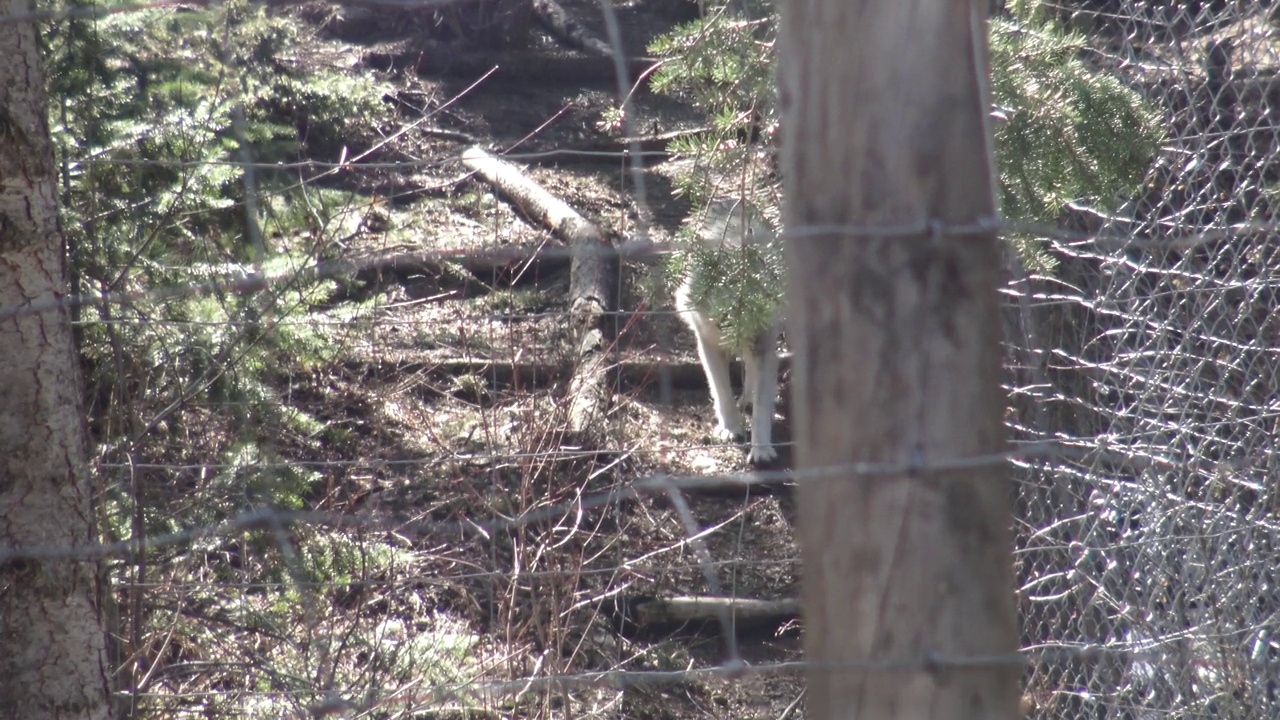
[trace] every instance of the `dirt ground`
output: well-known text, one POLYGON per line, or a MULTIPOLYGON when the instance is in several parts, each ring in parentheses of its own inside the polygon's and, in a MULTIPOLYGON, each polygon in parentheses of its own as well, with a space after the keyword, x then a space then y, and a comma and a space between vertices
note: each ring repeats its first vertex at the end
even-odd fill
MULTIPOLYGON (((485 637, 510 678, 615 669, 677 670, 718 665, 732 658, 720 626, 685 622, 649 625, 635 619, 644 603, 676 596, 720 595, 757 600, 795 599, 798 579, 790 497, 785 489, 685 495, 707 557, 700 557, 674 504, 660 493, 594 507, 580 504, 658 474, 702 476, 746 470, 744 449, 713 440, 711 407, 690 334, 672 314, 671 300, 645 294, 646 267, 628 262, 620 272, 621 300, 613 324, 611 399, 599 438, 588 444, 566 432, 567 383, 577 354, 567 319, 568 264, 508 265, 474 273, 409 263, 362 274, 348 299, 374 308, 342 331, 346 359, 328 376, 297 384, 296 392, 323 421, 351 428, 350 443, 332 449, 331 460, 357 461, 331 479, 335 489, 320 509, 400 518, 415 560, 380 593, 355 601, 362 616, 420 626, 442 615, 485 637), (442 537, 432 527, 514 520, 514 526, 442 537)), ((468 35, 466 18, 384 7, 366 9, 312 4, 297 11, 317 28, 317 36, 297 62, 330 64, 379 75, 400 111, 401 125, 352 144, 378 148, 367 159, 404 165, 363 170, 338 181, 371 199, 342 251, 356 257, 557 245, 563 241, 529 221, 457 160, 470 140, 514 161, 528 176, 599 226, 617 243, 633 238, 644 206, 651 239, 670 240, 688 208, 671 194, 671 162, 647 161, 642 199, 618 155, 534 154, 611 145, 621 135, 603 122, 619 96, 610 59, 563 48, 533 23, 468 35)), ((553 713, 592 714, 591 703, 643 718, 780 718, 802 710, 800 682, 787 675, 583 691, 563 707, 546 700, 553 713)), ((650 39, 697 12, 686 0, 635 0, 615 5, 627 55, 641 58, 650 39)), ((792 620, 735 629, 740 658, 755 665, 798 659, 799 626, 792 620)), ((706 120, 694 108, 641 87, 633 94, 635 131, 647 135, 697 127, 706 120)), ((596 38, 608 37, 597 3, 578 0, 563 5, 596 38)), ((784 401, 777 435, 786 441, 784 401)))

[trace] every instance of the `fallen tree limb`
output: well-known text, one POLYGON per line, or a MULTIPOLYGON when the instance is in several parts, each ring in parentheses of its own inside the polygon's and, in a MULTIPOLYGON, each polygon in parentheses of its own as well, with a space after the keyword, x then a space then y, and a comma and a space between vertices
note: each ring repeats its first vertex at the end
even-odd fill
POLYGON ((532 9, 535 17, 553 38, 570 47, 602 57, 612 56, 612 49, 608 44, 592 35, 578 22, 573 18, 554 0, 532 0, 532 9))
MULTIPOLYGON (((324 277, 348 273, 359 273, 376 270, 414 269, 424 271, 443 268, 447 265, 462 267, 474 272, 485 272, 538 265, 549 268, 568 267, 574 253, 571 248, 557 246, 533 248, 514 245, 448 250, 399 248, 393 252, 368 256, 339 263, 330 263, 331 269, 327 268, 324 277)), ((673 246, 652 243, 634 242, 624 244, 620 247, 602 247, 596 253, 610 259, 619 259, 646 264, 660 262, 674 250, 673 246)), ((244 266, 227 264, 227 273, 244 273, 244 266)))
POLYGON ((528 151, 521 151, 522 158, 529 162, 558 164, 614 162, 627 157, 637 148, 648 165, 670 160, 669 145, 674 140, 696 136, 710 132, 709 128, 687 129, 633 138, 598 136, 580 143, 562 144, 545 147, 534 146, 528 151), (610 155, 601 157, 602 152, 610 155))
POLYGON ((571 258, 567 255, 538 255, 531 252, 529 258, 516 258, 493 255, 463 255, 445 260, 436 253, 424 251, 420 252, 403 252, 381 258, 376 266, 363 269, 357 274, 357 278, 366 281, 376 281, 388 274, 398 278, 422 276, 432 279, 441 290, 466 287, 474 282, 490 287, 497 285, 508 287, 537 282, 546 276, 569 268, 571 258))
POLYGON ((721 617, 729 617, 736 630, 745 631, 778 626, 798 618, 800 614, 800 602, 794 599, 764 600, 702 596, 675 596, 664 598, 640 597, 627 600, 619 610, 622 615, 617 621, 617 625, 623 634, 649 636, 664 635, 683 630, 701 633, 720 631, 721 617))
MULTIPOLYGON (((375 367, 379 376, 408 376, 424 374, 436 376, 470 376, 484 379, 490 391, 515 387, 545 387, 570 377, 574 370, 571 364, 551 362, 516 362, 463 358, 434 361, 415 360, 403 362, 389 362, 380 357, 362 361, 358 359, 346 364, 347 369, 356 374, 365 374, 375 367)), ((609 384, 654 396, 660 395, 663 376, 673 390, 706 392, 706 376, 699 363, 691 361, 623 360, 610 366, 609 384)), ((730 366, 731 381, 741 385, 743 370, 741 361, 734 361, 730 366)), ((784 354, 780 362, 784 371, 789 367, 791 358, 784 354)))
MULTIPOLYGON (((418 74, 474 78, 495 70, 490 80, 542 82, 556 84, 609 84, 617 82, 613 63, 601 61, 599 57, 558 56, 541 53, 459 53, 456 48, 434 43, 416 43, 393 51, 369 51, 362 56, 362 62, 369 67, 381 70, 410 70, 418 74)), ((625 62, 630 82, 646 76, 658 62, 652 58, 629 58, 625 62)))
MULTIPOLYGON (((531 248, 512 245, 465 250, 403 249, 385 254, 331 263, 307 271, 318 277, 337 277, 352 274, 364 282, 379 286, 385 283, 387 276, 408 286, 408 280, 434 282, 439 290, 444 291, 461 288, 466 293, 482 294, 496 286, 513 287, 527 282, 535 284, 570 268, 574 249, 560 245, 531 248), (468 284, 467 272, 475 276, 475 281, 491 284, 483 288, 468 284)), ((662 261, 672 250, 670 246, 644 242, 631 242, 616 246, 601 247, 598 252, 608 259, 650 264, 662 261)), ((245 267, 228 265, 227 275, 239 278, 248 273, 245 267)), ((348 296, 359 295, 359 291, 349 291, 348 296)))
POLYGON ((576 352, 577 364, 569 384, 569 431, 575 435, 590 436, 600 430, 611 395, 606 384, 609 366, 608 350, 612 347, 613 333, 608 321, 617 304, 618 287, 620 280, 616 255, 607 251, 613 249, 610 240, 599 228, 522 173, 519 169, 475 146, 462 152, 462 161, 516 206, 525 217, 551 230, 571 248, 569 303, 571 318, 577 340, 576 352))

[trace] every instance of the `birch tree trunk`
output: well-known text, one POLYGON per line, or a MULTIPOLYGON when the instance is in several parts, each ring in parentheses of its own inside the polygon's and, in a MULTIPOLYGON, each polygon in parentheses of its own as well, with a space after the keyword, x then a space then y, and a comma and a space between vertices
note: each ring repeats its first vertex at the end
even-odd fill
MULTIPOLYGON (((0 517, 0 552, 16 548, 70 548, 96 541, 78 366, 67 312, 59 311, 0 320, 0 517)), ((0 561, 0 717, 30 720, 109 717, 109 700, 100 586, 94 561, 19 556, 0 561)), ((47 118, 47 101, 33 21, 0 20, 0 309, 66 294, 63 243, 57 220, 54 162, 47 118)), ((0 0, 0 17, 32 13, 30 0, 0 0)))
POLYGON ((802 549, 806 660, 817 665, 809 672, 808 716, 816 720, 871 718, 1010 720, 1017 717, 1020 664, 1012 571, 1011 510, 1007 470, 995 456, 1005 450, 1000 365, 997 240, 978 223, 995 217, 985 34, 985 0, 785 0, 782 6, 780 88, 783 113, 790 340, 794 351, 793 410, 798 446, 798 530, 802 549), (854 472, 854 463, 879 464, 878 472, 854 472), (985 457, 991 461, 962 467, 956 461, 985 457))

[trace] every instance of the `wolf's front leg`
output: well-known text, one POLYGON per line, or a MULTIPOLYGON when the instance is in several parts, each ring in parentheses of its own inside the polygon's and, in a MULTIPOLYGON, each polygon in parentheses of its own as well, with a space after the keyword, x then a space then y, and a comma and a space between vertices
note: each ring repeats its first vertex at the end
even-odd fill
POLYGON ((751 385, 744 389, 744 396, 749 396, 752 404, 751 445, 749 461, 756 464, 768 463, 776 459, 777 453, 772 442, 772 425, 777 393, 779 360, 777 349, 777 338, 775 333, 766 333, 757 339, 750 351, 753 361, 747 361, 755 367, 751 385))
POLYGON ((719 344, 704 336, 702 332, 696 331, 699 358, 707 378, 717 422, 714 435, 720 440, 732 440, 742 435, 741 415, 735 405, 730 381, 728 355, 719 344))

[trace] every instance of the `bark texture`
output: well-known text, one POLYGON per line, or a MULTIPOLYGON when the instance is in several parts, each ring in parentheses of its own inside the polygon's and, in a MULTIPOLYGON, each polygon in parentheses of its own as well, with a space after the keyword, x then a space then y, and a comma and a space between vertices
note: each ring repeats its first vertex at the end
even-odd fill
MULTIPOLYGON (((0 553, 17 548, 72 548, 96 541, 79 374, 69 318, 65 309, 0 321, 0 541, 0 553)), ((0 717, 29 720, 109 717, 109 700, 100 586, 96 563, 66 557, 10 556, 0 562, 0 717)), ((47 104, 34 24, 30 21, 0 22, 0 307, 10 307, 65 294, 65 263, 56 205, 54 163, 47 119, 47 104)), ((0 0, 0 16, 32 12, 28 0, 0 0)))
POLYGON ((808 713, 811 718, 1010 720, 1017 717, 1019 678, 1008 477, 1002 461, 962 468, 945 464, 1003 452, 997 241, 993 234, 972 229, 995 215, 988 110, 984 0, 790 0, 782 4, 780 94, 787 137, 783 147, 791 340, 795 354, 793 397, 798 456, 797 485, 807 660, 822 665, 809 673, 808 713), (881 463, 903 469, 896 472, 855 472, 853 463, 881 463), (947 660, 988 659, 966 664, 947 660))

